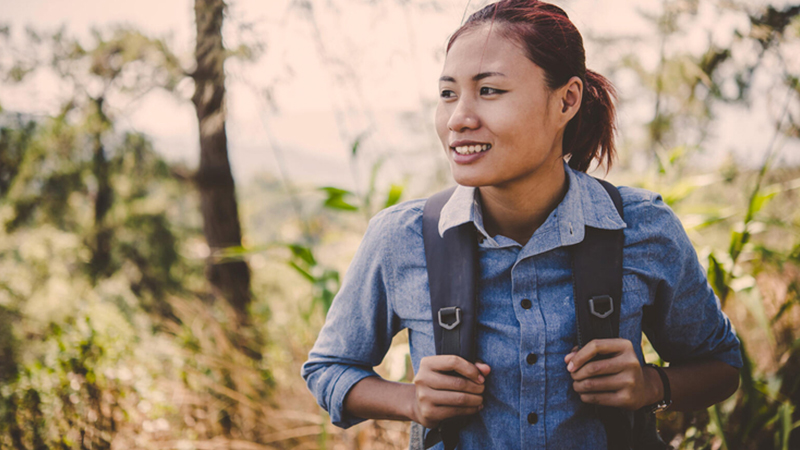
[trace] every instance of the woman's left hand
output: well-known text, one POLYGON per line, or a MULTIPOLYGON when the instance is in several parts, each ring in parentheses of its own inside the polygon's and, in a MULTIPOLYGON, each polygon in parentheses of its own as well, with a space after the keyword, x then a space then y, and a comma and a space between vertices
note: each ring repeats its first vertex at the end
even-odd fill
POLYGON ((657 373, 653 369, 645 370, 640 363, 630 340, 618 338, 614 339, 594 339, 579 350, 576 348, 564 358, 573 381, 573 388, 579 394, 582 401, 586 403, 636 410, 644 406, 658 401, 661 381, 657 373), (592 360, 599 355, 604 355, 606 359, 592 360), (654 374, 656 379, 651 378, 654 374))

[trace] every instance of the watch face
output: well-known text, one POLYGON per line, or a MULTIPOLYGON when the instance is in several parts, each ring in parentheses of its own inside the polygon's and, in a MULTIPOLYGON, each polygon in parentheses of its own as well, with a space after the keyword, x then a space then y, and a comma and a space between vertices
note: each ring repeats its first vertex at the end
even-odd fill
POLYGON ((667 402, 668 401, 662 401, 658 403, 657 403, 652 407, 652 411, 653 413, 657 413, 665 410, 671 405, 671 401, 667 402))

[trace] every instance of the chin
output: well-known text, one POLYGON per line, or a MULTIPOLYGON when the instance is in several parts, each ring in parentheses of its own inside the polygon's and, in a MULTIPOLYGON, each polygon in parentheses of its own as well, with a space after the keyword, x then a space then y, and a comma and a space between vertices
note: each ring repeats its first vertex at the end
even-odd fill
POLYGON ((488 186, 493 184, 498 180, 494 180, 484 174, 478 173, 474 173, 477 171, 467 171, 460 167, 454 168, 451 167, 451 175, 457 184, 468 187, 477 187, 488 186))

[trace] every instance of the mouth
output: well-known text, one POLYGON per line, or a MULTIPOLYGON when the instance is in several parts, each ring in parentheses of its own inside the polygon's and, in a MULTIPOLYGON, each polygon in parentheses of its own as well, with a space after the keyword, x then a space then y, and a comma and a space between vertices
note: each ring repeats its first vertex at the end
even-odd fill
POLYGON ((458 154, 463 155, 468 155, 476 153, 481 153, 487 151, 492 148, 492 144, 481 144, 475 143, 473 144, 465 145, 451 146, 450 148, 458 154))

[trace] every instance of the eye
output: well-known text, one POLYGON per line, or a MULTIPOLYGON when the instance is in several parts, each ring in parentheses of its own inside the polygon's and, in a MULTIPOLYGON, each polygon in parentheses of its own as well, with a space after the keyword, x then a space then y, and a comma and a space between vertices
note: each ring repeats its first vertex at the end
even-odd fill
POLYGON ((496 95, 504 93, 505 91, 489 87, 481 87, 480 91, 480 95, 484 96, 491 95, 496 95))
POLYGON ((447 89, 443 89, 440 93, 440 97, 444 99, 450 99, 455 97, 455 92, 451 90, 447 89))

